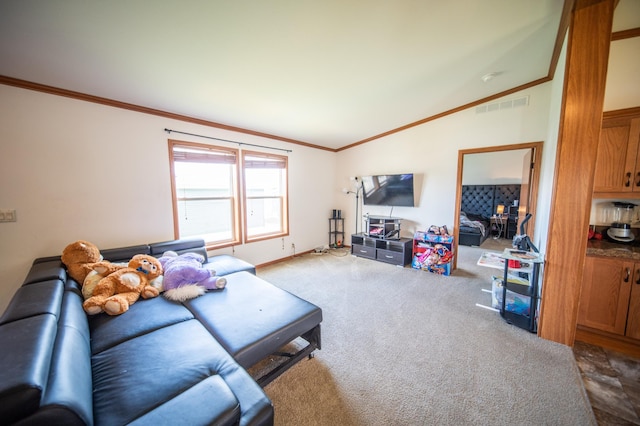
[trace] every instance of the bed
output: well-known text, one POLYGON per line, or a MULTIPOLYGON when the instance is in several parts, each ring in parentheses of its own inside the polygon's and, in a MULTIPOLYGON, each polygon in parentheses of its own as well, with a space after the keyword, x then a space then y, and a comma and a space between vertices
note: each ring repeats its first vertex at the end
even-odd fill
POLYGON ((459 235, 458 243, 461 245, 474 246, 480 246, 488 237, 490 233, 490 218, 496 211, 498 205, 511 206, 520 198, 520 184, 507 184, 503 185, 463 185, 462 188, 459 235))
POLYGON ((464 211, 460 211, 460 218, 459 244, 470 246, 480 246, 488 236, 490 231, 490 220, 481 216, 467 213, 464 211))

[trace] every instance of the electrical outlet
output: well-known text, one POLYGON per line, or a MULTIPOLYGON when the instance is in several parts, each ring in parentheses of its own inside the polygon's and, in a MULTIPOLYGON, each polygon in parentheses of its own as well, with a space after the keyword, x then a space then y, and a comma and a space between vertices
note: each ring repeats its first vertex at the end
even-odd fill
POLYGON ((16 214, 16 210, 14 209, 0 209, 0 222, 15 222, 17 221, 16 214))

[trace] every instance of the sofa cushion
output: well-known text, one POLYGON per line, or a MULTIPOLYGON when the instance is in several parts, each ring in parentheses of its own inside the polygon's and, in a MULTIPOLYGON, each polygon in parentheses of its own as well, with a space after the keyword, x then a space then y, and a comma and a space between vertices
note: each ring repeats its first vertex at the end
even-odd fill
POLYGON ((192 425, 203 425, 210 424, 213 418, 216 425, 233 425, 238 423, 240 418, 240 404, 220 375, 214 375, 200 382, 129 424, 136 425, 172 426, 177 424, 192 425))
POLYGON ((182 305, 170 301, 160 296, 152 299, 141 299, 131 306, 126 313, 116 316, 111 316, 104 314, 89 316, 89 324, 91 332, 91 343, 92 353, 96 354, 133 338, 170 325, 193 319, 192 313, 182 305))
POLYGON ((173 251, 179 254, 190 252, 194 252, 202 255, 205 259, 204 267, 215 271, 218 276, 222 276, 241 271, 247 271, 256 274, 255 266, 245 261, 230 255, 217 255, 209 257, 206 250, 204 240, 200 239, 182 239, 149 244, 152 256, 160 257, 167 251, 173 251))
POLYGON ((142 245, 137 245, 119 248, 100 250, 104 260, 112 262, 128 262, 134 256, 140 254, 144 254, 148 255, 151 254, 150 250, 149 245, 145 244, 140 244, 142 245))
POLYGON ((243 367, 248 368, 275 352, 286 344, 312 329, 322 321, 322 312, 320 308, 247 272, 238 272, 227 276, 227 285, 223 291, 209 293, 184 303, 203 324, 243 367))
MULTIPOLYGON (((190 392, 191 404, 198 404, 201 408, 217 404, 217 399, 211 399, 211 393, 221 393, 222 410, 202 410, 201 416, 211 415, 203 424, 217 423, 217 415, 237 423, 240 419, 240 413, 227 392, 234 394, 243 412, 257 406, 270 412, 271 404, 259 387, 245 371, 241 369, 215 339, 195 320, 188 320, 162 328, 126 341, 96 354, 92 358, 94 391, 94 418, 97 425, 119 425, 126 424, 146 415, 156 418, 152 412, 185 392, 190 392), (224 380, 209 380, 203 394, 188 391, 198 384, 217 374, 224 380)), ((171 416, 164 421, 173 424, 182 423, 182 410, 174 411, 169 410, 174 404, 170 403, 160 411, 171 416)))
POLYGON ((225 255, 224 254, 210 257, 207 263, 204 264, 204 267, 215 271, 216 275, 221 276, 225 276, 236 272, 245 271, 255 275, 256 271, 255 266, 245 261, 230 255, 225 255))
POLYGON ((208 257, 207 252, 205 247, 205 243, 203 239, 180 239, 178 240, 174 240, 154 243, 150 244, 150 250, 152 255, 156 257, 160 257, 167 251, 173 251, 179 254, 182 254, 188 252, 195 252, 203 255, 206 261, 208 257))

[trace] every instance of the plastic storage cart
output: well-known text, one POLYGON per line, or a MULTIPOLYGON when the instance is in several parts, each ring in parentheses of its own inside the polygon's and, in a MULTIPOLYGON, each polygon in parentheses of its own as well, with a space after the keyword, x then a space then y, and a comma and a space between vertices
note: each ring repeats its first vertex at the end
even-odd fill
POLYGON ((537 332, 538 307, 540 298, 539 287, 540 266, 543 262, 542 254, 535 252, 516 249, 505 249, 501 256, 505 260, 504 273, 502 283, 502 296, 500 302, 500 314, 507 322, 532 332, 537 332))

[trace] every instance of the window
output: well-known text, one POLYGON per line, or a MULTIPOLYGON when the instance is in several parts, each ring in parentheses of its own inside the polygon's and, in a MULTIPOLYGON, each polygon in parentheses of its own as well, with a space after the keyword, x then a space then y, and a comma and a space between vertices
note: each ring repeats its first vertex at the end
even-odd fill
POLYGON ((208 246, 238 244, 241 239, 239 231, 239 210, 237 177, 238 163, 237 150, 175 141, 169 141, 170 160, 172 176, 172 187, 174 203, 174 231, 177 238, 199 237, 204 239, 208 246))
POLYGON ((287 157, 255 152, 243 151, 243 159, 245 222, 245 235, 246 241, 251 241, 280 236, 288 234, 287 163, 287 157))
POLYGON ((208 247, 219 247, 237 244, 244 240, 248 242, 288 235, 288 212, 287 157, 247 151, 242 152, 242 185, 239 184, 239 172, 240 156, 238 150, 202 144, 169 140, 170 165, 171 169, 174 218, 174 233, 176 238, 187 238, 192 237, 204 239, 208 247), (241 186, 244 190, 240 197, 241 186))

